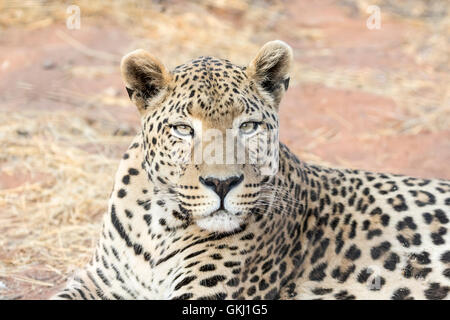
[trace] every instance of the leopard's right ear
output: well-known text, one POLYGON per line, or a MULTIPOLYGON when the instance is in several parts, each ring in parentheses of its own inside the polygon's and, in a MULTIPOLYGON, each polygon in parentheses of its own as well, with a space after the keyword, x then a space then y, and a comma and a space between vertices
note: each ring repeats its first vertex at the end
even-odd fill
POLYGON ((138 49, 128 54, 122 58, 121 65, 121 71, 126 87, 127 92, 130 98, 136 105, 141 113, 157 105, 159 101, 163 98, 171 80, 171 76, 169 72, 167 72, 163 64, 157 59, 143 49, 138 49))
POLYGON ((289 82, 289 74, 293 61, 293 51, 291 47, 283 41, 275 40, 267 43, 261 48, 256 56, 247 68, 247 73, 251 79, 255 81, 264 92, 274 100, 277 109, 283 95, 288 88, 289 82))

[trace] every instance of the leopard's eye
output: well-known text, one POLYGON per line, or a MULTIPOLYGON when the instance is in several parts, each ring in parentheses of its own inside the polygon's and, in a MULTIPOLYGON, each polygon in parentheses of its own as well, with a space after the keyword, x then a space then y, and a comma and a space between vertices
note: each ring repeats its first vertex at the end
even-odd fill
POLYGON ((261 124, 261 122, 249 121, 250 122, 245 122, 241 124, 240 129, 239 127, 240 132, 247 135, 255 132, 261 124))
POLYGON ((173 133, 178 136, 184 138, 191 136, 191 138, 194 134, 194 129, 188 125, 183 124, 179 124, 177 125, 173 125, 172 128, 173 133))

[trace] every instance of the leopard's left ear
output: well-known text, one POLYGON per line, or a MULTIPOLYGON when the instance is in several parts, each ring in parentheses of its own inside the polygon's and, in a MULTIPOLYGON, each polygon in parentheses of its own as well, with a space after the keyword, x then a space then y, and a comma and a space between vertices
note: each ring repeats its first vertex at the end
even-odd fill
POLYGON ((261 48, 256 56, 247 68, 247 74, 252 79, 267 93, 274 99, 277 107, 284 93, 287 89, 289 84, 289 74, 293 60, 293 52, 291 47, 284 42, 279 40, 275 40, 267 43, 261 48))
POLYGON ((142 114, 147 110, 157 106, 168 87, 171 80, 171 76, 169 72, 167 72, 164 66, 161 62, 146 51, 142 49, 138 49, 124 56, 121 62, 121 71, 123 79, 125 83, 127 92, 130 98, 136 105, 141 113, 142 114))

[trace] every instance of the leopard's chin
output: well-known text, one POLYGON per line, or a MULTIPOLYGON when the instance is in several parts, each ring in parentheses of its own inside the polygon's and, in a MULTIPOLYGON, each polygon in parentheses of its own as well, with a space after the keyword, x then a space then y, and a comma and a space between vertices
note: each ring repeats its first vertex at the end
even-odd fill
POLYGON ((217 210, 211 214, 206 217, 203 217, 197 220, 196 219, 196 224, 202 229, 213 232, 230 232, 235 231, 240 229, 243 222, 243 217, 236 215, 225 210, 217 210))

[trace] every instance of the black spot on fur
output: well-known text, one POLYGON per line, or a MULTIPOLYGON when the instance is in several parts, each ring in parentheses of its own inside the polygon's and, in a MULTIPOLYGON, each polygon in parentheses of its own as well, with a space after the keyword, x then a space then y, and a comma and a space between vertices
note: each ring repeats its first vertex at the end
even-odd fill
POLYGON ((326 276, 325 271, 327 267, 327 265, 326 263, 322 263, 313 268, 309 275, 309 279, 312 281, 322 281, 325 277, 326 276))
POLYGON ((324 295, 332 292, 334 290, 331 288, 314 288, 313 290, 312 288, 312 293, 316 295, 324 295))
POLYGON ((444 263, 450 263, 450 251, 447 251, 441 255, 440 260, 444 263))
POLYGON ((345 255, 346 258, 353 261, 358 259, 361 255, 361 251, 356 245, 352 245, 347 251, 345 255))
POLYGON ((173 297, 172 300, 187 300, 193 297, 193 294, 191 293, 185 293, 179 296, 173 297))
POLYGON ((378 246, 372 248, 371 250, 371 254, 372 258, 376 260, 377 259, 384 253, 390 249, 391 245, 389 242, 385 241, 386 242, 383 242, 378 246))
POLYGON ((176 291, 183 287, 187 285, 197 278, 196 276, 187 276, 176 285, 174 289, 176 291))
POLYGON ((384 264, 384 268, 385 268, 391 271, 395 270, 396 266, 396 264, 400 262, 400 257, 395 253, 391 253, 389 257, 385 260, 384 264))
POLYGON ((348 293, 348 291, 347 290, 343 290, 334 295, 337 300, 354 300, 356 297, 352 294, 348 293))
POLYGON ((410 297, 409 299, 408 297, 410 293, 410 290, 407 288, 400 288, 395 291, 394 292, 391 298, 391 299, 396 300, 409 300, 413 299, 410 297))
POLYGON ((117 194, 119 198, 124 198, 126 195, 127 194, 125 190, 124 189, 120 189, 118 192, 118 194, 117 194))
POLYGON ((200 285, 207 287, 212 287, 216 286, 218 282, 224 281, 226 278, 225 276, 219 275, 214 275, 214 276, 204 279, 200 281, 200 285))
POLYGON ((445 298, 450 290, 450 286, 442 286, 438 283, 431 283, 429 288, 423 293, 425 293, 425 297, 430 300, 441 300, 445 298))

